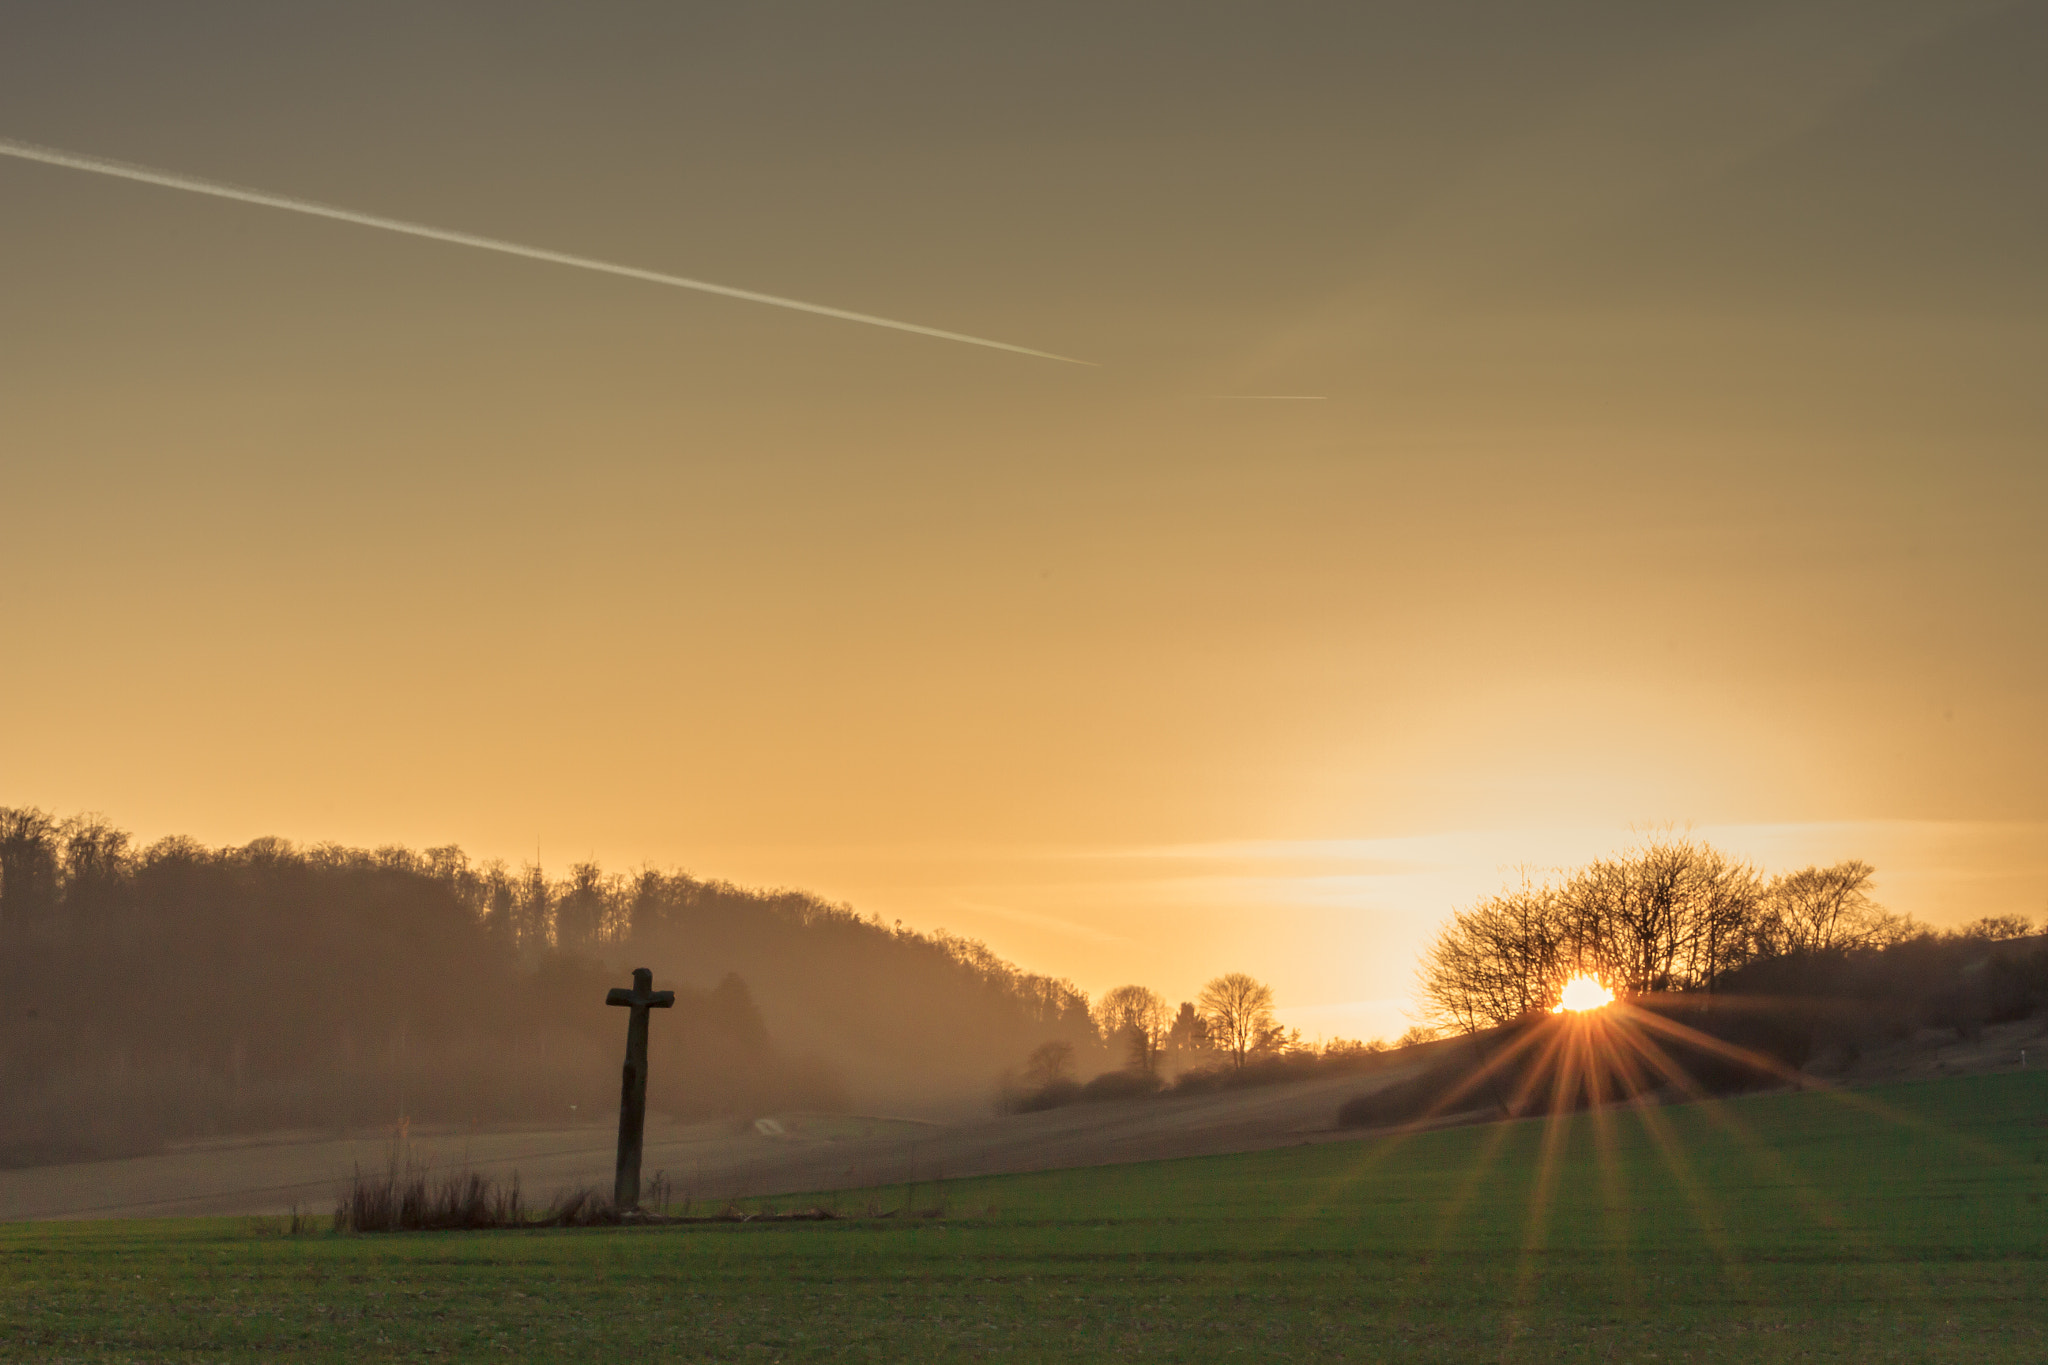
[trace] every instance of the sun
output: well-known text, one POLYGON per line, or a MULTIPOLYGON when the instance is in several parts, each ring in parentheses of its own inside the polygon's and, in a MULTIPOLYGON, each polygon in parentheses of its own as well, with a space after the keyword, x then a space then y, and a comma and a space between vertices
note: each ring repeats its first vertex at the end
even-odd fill
POLYGON ((1595 977, 1588 975, 1579 975, 1570 979, 1564 986, 1560 1003, 1553 1009, 1552 1013, 1585 1012, 1604 1007, 1614 1000, 1614 992, 1595 977))

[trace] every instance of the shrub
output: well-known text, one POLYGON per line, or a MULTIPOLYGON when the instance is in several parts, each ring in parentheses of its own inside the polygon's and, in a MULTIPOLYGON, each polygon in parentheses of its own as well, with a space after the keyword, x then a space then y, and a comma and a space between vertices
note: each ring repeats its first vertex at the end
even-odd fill
POLYGON ((1151 1096, 1161 1090, 1163 1083, 1157 1075, 1148 1071, 1126 1070, 1107 1072, 1097 1076, 1081 1087, 1078 1098, 1084 1102, 1102 1102, 1151 1096))

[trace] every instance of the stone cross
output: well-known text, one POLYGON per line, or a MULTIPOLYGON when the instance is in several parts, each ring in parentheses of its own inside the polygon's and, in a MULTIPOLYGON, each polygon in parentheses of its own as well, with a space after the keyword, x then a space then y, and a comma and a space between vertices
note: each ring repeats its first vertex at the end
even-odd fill
POLYGON ((633 970, 633 989, 613 988, 608 993, 606 1005, 631 1008, 623 1073, 614 1198, 615 1207, 622 1212, 638 1207, 646 1103, 647 1069, 648 1009, 670 1007, 675 1003, 673 991, 652 991, 652 970, 641 968, 633 970))

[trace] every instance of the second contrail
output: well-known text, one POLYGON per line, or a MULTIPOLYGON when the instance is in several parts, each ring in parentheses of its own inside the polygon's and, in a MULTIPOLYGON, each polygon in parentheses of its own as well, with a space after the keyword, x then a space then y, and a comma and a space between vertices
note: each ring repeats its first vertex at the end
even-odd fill
POLYGON ((439 241, 919 335, 1084 366, 1090 362, 1009 343, 745 289, 362 212, 129 163, 0 138, 0 155, 361 225, 439 241))

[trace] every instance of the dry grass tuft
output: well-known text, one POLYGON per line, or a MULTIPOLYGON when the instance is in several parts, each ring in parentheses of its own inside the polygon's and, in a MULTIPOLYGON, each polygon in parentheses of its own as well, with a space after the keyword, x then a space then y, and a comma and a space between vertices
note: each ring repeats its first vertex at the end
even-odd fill
MULTIPOLYGON (((656 1178, 652 1206, 620 1210, 604 1191, 588 1186, 558 1193, 546 1206, 536 1209, 524 1204, 517 1174, 504 1179, 466 1170, 436 1175, 427 1165, 393 1159, 381 1173, 367 1175, 358 1168, 336 1205, 334 1231, 348 1233, 549 1228, 723 1222, 831 1220, 839 1215, 818 1207, 783 1212, 748 1210, 733 1206, 705 1217, 678 1217, 662 1212, 667 1196, 666 1180, 656 1178)), ((292 1231, 301 1229, 295 1214, 292 1231)))
POLYGON ((532 1221, 525 1207, 517 1174, 503 1180, 469 1170, 435 1174, 425 1165, 392 1160, 381 1174, 367 1175, 358 1167, 337 1205, 334 1222, 336 1231, 357 1233, 411 1230, 481 1229, 528 1225, 532 1221))

